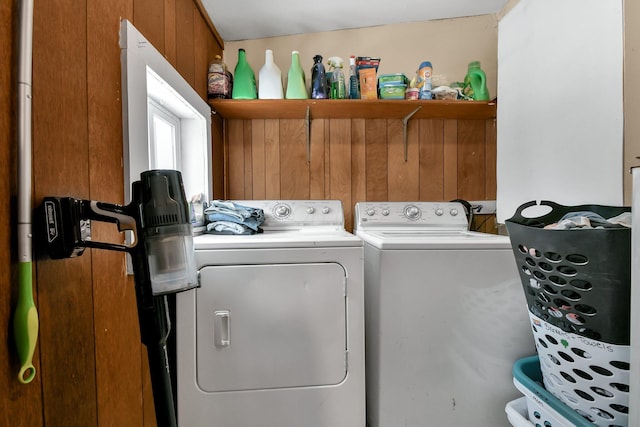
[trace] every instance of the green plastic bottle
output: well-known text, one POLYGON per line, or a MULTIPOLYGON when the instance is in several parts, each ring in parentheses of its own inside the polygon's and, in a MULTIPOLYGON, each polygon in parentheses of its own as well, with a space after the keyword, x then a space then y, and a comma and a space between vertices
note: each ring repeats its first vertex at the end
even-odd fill
POLYGON ((253 70, 247 61, 245 50, 241 48, 238 51, 238 61, 234 71, 234 81, 232 91, 232 99, 257 99, 257 91, 255 75, 253 70))
POLYGON ((292 51, 292 56, 291 65, 288 72, 287 88, 285 98, 288 99, 308 99, 309 97, 306 87, 305 75, 300 63, 299 52, 297 51, 292 51))
POLYGON ((491 99, 486 85, 486 74, 481 68, 479 60, 468 63, 468 71, 464 81, 463 93, 474 100, 479 101, 487 101, 491 99))

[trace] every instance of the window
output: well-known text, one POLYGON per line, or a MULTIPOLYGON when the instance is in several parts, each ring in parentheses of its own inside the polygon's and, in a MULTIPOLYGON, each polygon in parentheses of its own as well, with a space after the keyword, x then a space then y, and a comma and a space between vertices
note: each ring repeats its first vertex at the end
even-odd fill
POLYGON ((150 156, 150 166, 154 169, 177 169, 181 166, 180 155, 181 138, 180 135, 180 119, 175 115, 157 103, 151 98, 149 98, 148 107, 149 144, 150 156))
POLYGON ((130 201, 131 183, 139 179, 141 172, 152 169, 167 168, 181 171, 187 198, 202 193, 207 200, 212 198, 211 171, 211 111, 209 106, 154 47, 142 36, 128 20, 122 20, 121 25, 121 44, 123 99, 123 124, 125 191, 125 204, 130 201))

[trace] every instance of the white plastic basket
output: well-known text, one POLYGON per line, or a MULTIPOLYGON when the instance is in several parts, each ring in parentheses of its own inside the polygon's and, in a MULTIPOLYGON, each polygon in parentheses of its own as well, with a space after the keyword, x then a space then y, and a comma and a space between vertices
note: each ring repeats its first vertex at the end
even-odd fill
POLYGON ((527 409, 527 397, 521 397, 506 404, 505 410, 507 418, 511 425, 515 427, 534 427, 532 423, 528 420, 527 409))
POLYGON ((628 423, 630 347, 625 345, 614 345, 565 332, 557 327, 529 313, 540 364, 545 389, 592 423, 602 427, 616 426, 627 427, 628 423))

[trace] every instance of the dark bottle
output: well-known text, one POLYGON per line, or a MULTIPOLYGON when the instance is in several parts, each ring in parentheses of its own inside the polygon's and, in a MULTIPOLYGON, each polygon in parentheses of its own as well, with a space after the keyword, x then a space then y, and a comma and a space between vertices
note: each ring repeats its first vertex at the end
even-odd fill
POLYGON ((230 74, 227 69, 227 68, 220 55, 216 55, 209 67, 208 74, 208 99, 217 98, 231 98, 231 89, 230 74))
POLYGON ((314 63, 311 72, 312 76, 311 89, 311 99, 324 99, 328 98, 328 90, 325 67, 322 63, 322 59, 323 59, 321 55, 317 55, 313 57, 314 63))

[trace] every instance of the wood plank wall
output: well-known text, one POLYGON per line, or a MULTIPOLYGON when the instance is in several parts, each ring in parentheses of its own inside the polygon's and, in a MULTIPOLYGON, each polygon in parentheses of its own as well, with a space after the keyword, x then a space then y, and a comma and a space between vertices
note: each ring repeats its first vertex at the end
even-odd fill
MULTIPOLYGON (((408 130, 408 155, 405 163, 402 124, 400 119, 354 119, 313 119, 311 127, 310 158, 307 162, 306 127, 303 119, 227 119, 226 150, 227 165, 226 198, 233 199, 340 199, 344 205, 346 229, 353 230, 353 206, 360 201, 447 201, 459 198, 469 200, 496 200, 496 133, 495 120, 459 120, 421 119, 409 121, 408 130)), ((496 232, 494 218, 479 229, 488 232, 496 232)))
MULTIPOLYGON (((40 333, 35 358, 37 374, 33 383, 24 386, 17 381, 18 364, 11 332, 11 315, 16 302, 16 245, 15 238, 17 179, 15 80, 17 2, 3 1, 0 5, 0 173, 0 194, 4 203, 0 204, 0 340, 0 426, 155 426, 155 417, 144 348, 140 343, 133 281, 126 275, 124 255, 105 251, 87 250, 82 257, 61 261, 39 260, 35 268, 36 301, 40 317, 40 333)), ((34 17, 33 86, 33 186, 36 205, 46 195, 71 196, 117 203, 123 203, 121 83, 119 36, 120 19, 129 19, 206 100, 206 77, 208 62, 223 49, 221 39, 200 13, 200 0, 55 0, 35 3, 34 17)), ((222 125, 218 120, 212 127, 216 168, 214 175, 214 194, 223 198, 222 125)), ((114 227, 96 225, 93 229, 94 240, 119 241, 121 237, 114 227)))

